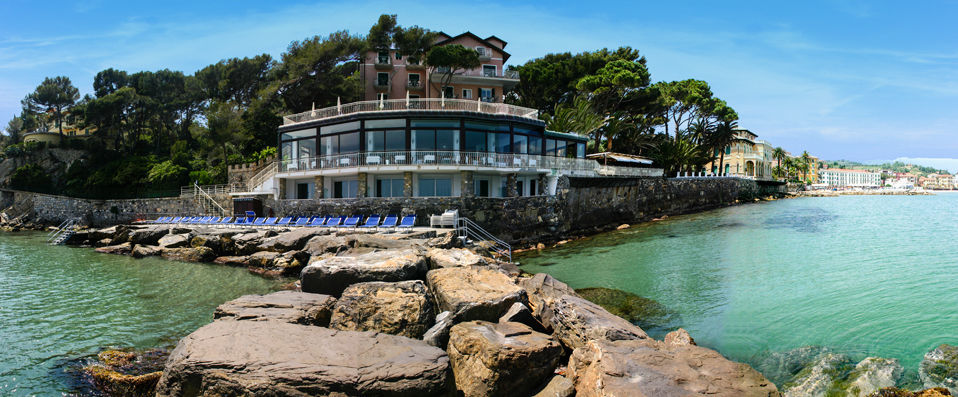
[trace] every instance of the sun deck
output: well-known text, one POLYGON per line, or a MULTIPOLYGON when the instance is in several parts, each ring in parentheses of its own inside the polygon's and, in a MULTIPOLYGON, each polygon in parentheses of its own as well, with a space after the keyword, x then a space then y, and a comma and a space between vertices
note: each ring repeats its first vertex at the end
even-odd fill
POLYGON ((414 112, 432 113, 449 112, 471 112, 489 115, 500 115, 516 117, 538 121, 538 110, 501 103, 492 103, 476 100, 452 99, 405 99, 355 102, 284 116, 284 126, 357 114, 367 113, 414 112))

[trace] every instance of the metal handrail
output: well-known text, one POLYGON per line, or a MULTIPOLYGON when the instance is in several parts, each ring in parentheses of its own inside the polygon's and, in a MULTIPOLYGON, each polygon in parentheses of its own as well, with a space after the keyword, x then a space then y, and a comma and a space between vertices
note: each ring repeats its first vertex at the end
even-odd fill
POLYGON ((267 164, 253 176, 247 181, 247 191, 255 191, 256 188, 264 183, 274 175, 277 171, 277 162, 274 161, 267 164))
POLYGON ((201 193, 201 197, 205 198, 207 204, 212 204, 215 208, 219 210, 222 215, 227 216, 229 215, 229 212, 218 203, 204 190, 197 184, 199 183, 194 183, 195 191, 198 191, 198 193, 201 193))
POLYGON ((371 101, 361 101, 284 116, 284 125, 288 125, 358 113, 389 111, 462 111, 514 116, 538 120, 538 110, 534 109, 501 103, 487 103, 476 100, 433 98, 408 100, 402 99, 371 101))
POLYGON ((493 243, 492 249, 500 255, 508 258, 508 262, 512 264, 512 250, 511 245, 493 235, 468 218, 464 217, 458 217, 458 223, 457 228, 460 237, 464 237, 467 239, 483 241, 489 241, 493 243))
POLYGON ((589 159, 507 153, 450 151, 390 151, 386 152, 365 152, 293 159, 286 159, 279 161, 279 172, 286 172, 357 167, 394 166, 439 166, 444 165, 471 166, 484 168, 554 169, 597 172, 599 165, 596 161, 589 159))

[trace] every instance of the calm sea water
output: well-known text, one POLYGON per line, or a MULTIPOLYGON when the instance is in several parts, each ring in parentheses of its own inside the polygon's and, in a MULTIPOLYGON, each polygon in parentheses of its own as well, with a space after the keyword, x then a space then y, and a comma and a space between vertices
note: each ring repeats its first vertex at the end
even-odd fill
POLYGON ((279 288, 279 283, 251 275, 243 269, 220 266, 182 263, 153 258, 136 260, 128 257, 94 253, 91 249, 46 246, 43 234, 0 234, 0 396, 48 396, 72 393, 69 378, 64 372, 73 360, 96 353, 105 346, 146 348, 171 343, 209 322, 216 305, 245 294, 268 292, 279 288))
POLYGON ((958 343, 958 193, 932 196, 852 196, 832 198, 804 198, 737 206, 694 215, 676 217, 622 231, 608 233, 519 258, 525 271, 548 273, 576 288, 597 286, 620 289, 659 301, 679 316, 675 326, 685 327, 700 345, 711 347, 735 360, 754 363, 771 352, 781 352, 804 346, 823 346, 861 358, 866 355, 898 358, 912 376, 924 354, 939 343, 958 343))

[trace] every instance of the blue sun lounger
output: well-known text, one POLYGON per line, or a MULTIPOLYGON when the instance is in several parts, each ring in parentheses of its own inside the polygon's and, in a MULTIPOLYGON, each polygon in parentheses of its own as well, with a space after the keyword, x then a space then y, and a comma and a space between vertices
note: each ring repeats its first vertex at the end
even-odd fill
POLYGON ((326 221, 321 227, 338 227, 342 221, 343 217, 328 217, 326 221))
POLYGON ((374 216, 369 216, 364 224, 359 226, 359 228, 368 229, 370 229, 378 227, 381 217, 378 215, 372 215, 374 216))
POLYGON ((231 217, 225 217, 215 224, 220 225, 226 225, 230 224, 233 220, 235 218, 231 217))
POLYGON ((268 217, 264 222, 262 226, 275 226, 276 223, 278 218, 276 217, 268 217))
POLYGON ((172 224, 179 223, 182 219, 182 217, 173 217, 168 223, 172 224))
POLYGON ((302 227, 307 226, 311 218, 307 217, 299 217, 292 225, 292 226, 297 227, 302 227))
POLYGON ((308 224, 309 227, 318 227, 322 226, 325 222, 326 221, 326 217, 321 216, 317 216, 317 217, 312 218, 308 224))
POLYGON ((398 216, 394 215, 387 215, 383 221, 381 225, 379 225, 378 229, 387 229, 394 228, 397 226, 398 220, 398 216))
POLYGON ((293 218, 291 217, 283 217, 277 222, 273 225, 278 227, 281 226, 289 226, 293 218))
POLYGON ((170 218, 168 217, 160 217, 150 223, 159 224, 166 223, 170 218))
POLYGON ((264 225, 267 218, 261 217, 260 218, 256 218, 250 225, 255 227, 256 226, 260 226, 264 225))
POLYGON ((403 217, 400 223, 397 227, 397 229, 407 229, 411 230, 415 223, 416 217, 415 215, 409 215, 403 217))
POLYGON ((343 223, 342 228, 356 228, 359 223, 361 219, 361 216, 351 216, 346 218, 346 219, 343 223))

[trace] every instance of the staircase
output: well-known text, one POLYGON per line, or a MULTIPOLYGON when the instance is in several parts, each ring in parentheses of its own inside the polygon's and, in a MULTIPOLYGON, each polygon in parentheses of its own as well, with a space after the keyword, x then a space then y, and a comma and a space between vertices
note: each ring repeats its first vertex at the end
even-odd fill
POLYGON ((203 210, 203 214, 226 216, 231 216, 230 211, 228 211, 212 197, 211 193, 216 194, 216 192, 206 192, 208 190, 194 182, 193 191, 193 196, 203 210))
POLYGON ((56 245, 54 246, 62 245, 74 235, 76 234, 79 218, 70 218, 61 223, 55 230, 49 233, 47 242, 51 245, 56 245))
POLYGON ((512 250, 511 245, 500 239, 494 236, 474 222, 467 218, 463 217, 458 217, 457 228, 458 237, 465 245, 473 244, 477 241, 487 241, 492 245, 488 248, 501 258, 505 258, 510 263, 512 263, 512 250))

